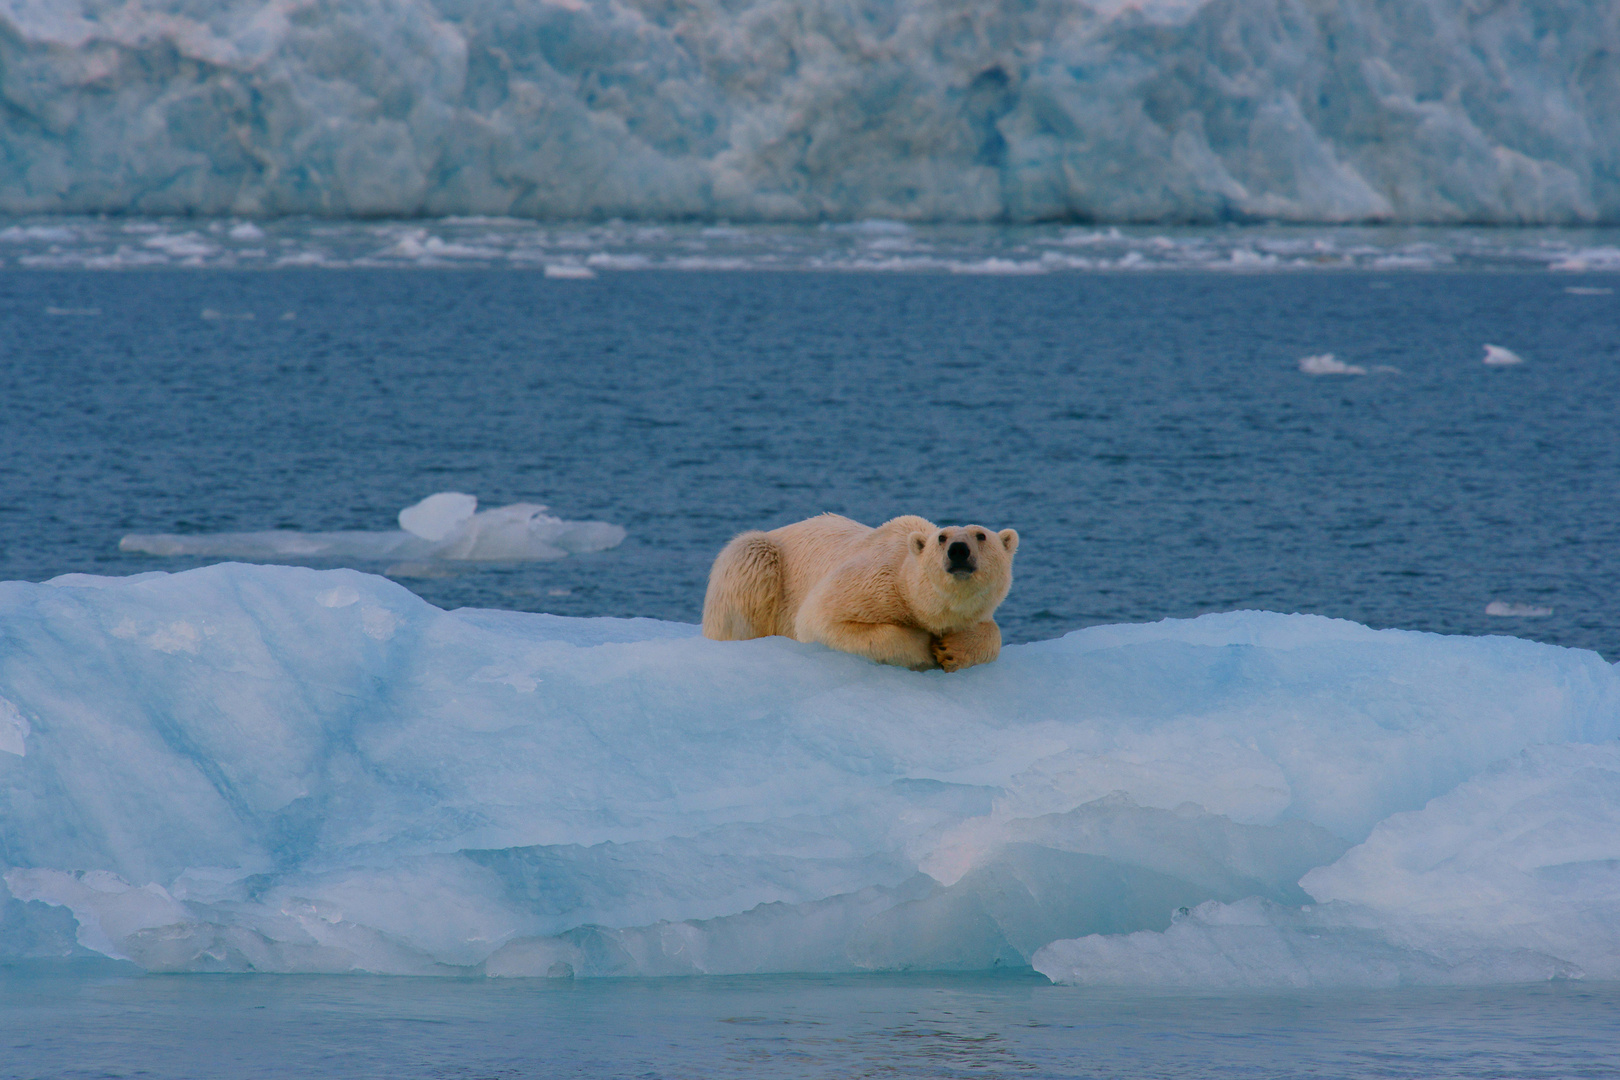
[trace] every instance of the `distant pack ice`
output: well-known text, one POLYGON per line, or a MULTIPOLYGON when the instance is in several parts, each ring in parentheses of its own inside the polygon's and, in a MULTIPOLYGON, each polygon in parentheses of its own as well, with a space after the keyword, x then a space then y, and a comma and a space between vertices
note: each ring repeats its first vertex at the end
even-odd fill
POLYGON ((1033 221, 1361 221, 1511 223, 1620 222, 1620 26, 1610 2, 1533 0, 1482 6, 1459 0, 897 0, 752 0, 666 4, 640 0, 311 0, 293 5, 282 0, 0 0, 0 212, 364 216, 510 215, 554 219, 1033 221))
POLYGON ((1103 626, 1005 649, 999 661, 955 673, 906 671, 785 639, 709 642, 688 624, 435 608, 389 580, 352 571, 226 564, 180 573, 0 585, 0 959, 112 955, 152 969, 575 976, 1035 967, 1060 981, 1147 986, 1381 985, 1620 977, 1620 676, 1596 654, 1513 639, 1383 631, 1314 616, 1240 612, 1145 625, 1103 626))
POLYGON ((549 515, 544 504, 519 503, 478 512, 476 496, 441 491, 399 512, 400 531, 363 531, 305 532, 286 530, 201 534, 129 534, 120 539, 120 550, 163 556, 196 556, 270 561, 375 562, 395 560, 415 560, 400 564, 402 574, 419 564, 438 562, 506 562, 543 561, 614 548, 626 538, 624 527, 597 521, 568 521, 549 515))

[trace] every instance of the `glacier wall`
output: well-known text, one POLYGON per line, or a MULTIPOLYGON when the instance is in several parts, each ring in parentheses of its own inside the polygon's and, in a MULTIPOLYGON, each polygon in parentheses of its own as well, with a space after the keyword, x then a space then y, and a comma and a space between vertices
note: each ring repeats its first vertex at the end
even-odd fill
POLYGON ((549 219, 998 220, 1584 223, 1620 221, 1620 8, 1584 0, 1015 0, 0 0, 0 212, 364 216, 508 215, 549 219))
POLYGON ((353 571, 223 564, 183 573, 0 583, 0 959, 108 954, 160 971, 232 970, 565 976, 988 968, 1029 964, 1065 982, 1184 986, 1487 982, 1620 973, 1620 674, 1595 654, 1502 637, 1448 638, 1299 615, 1241 612, 1153 624, 1098 627, 1006 650, 998 663, 950 675, 897 670, 787 639, 717 644, 686 624, 434 608, 390 580, 353 571))

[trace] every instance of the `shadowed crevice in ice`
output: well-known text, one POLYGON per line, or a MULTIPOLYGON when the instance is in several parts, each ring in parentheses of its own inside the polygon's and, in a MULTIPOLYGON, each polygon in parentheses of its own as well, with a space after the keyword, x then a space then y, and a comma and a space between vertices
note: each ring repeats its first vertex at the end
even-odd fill
POLYGON ((553 560, 613 548, 623 541, 627 532, 620 526, 598 521, 568 521, 547 514, 544 504, 520 503, 478 512, 474 496, 450 492, 433 495, 400 512, 401 530, 384 532, 346 531, 310 533, 286 530, 206 534, 129 534, 120 539, 120 550, 162 556, 188 556, 244 559, 257 561, 398 562, 396 576, 412 576, 413 572, 430 571, 433 563, 517 562, 553 560))
POLYGON ((1503 637, 1466 638, 1368 628, 1322 617, 1249 612, 1082 630, 1057 640, 1010 646, 996 663, 957 673, 903 671, 785 639, 714 643, 684 624, 436 609, 393 582, 353 571, 225 564, 180 573, 0 583, 0 958, 97 952, 163 971, 233 970, 550 976, 1037 967, 1057 978, 1138 985, 1365 984, 1620 975, 1620 749, 1620 674, 1595 654, 1503 637))

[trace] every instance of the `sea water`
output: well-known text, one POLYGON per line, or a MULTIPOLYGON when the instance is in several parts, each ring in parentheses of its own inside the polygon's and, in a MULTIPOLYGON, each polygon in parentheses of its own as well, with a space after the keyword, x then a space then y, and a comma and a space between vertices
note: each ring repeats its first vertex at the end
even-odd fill
POLYGON ((147 976, 107 970, 81 973, 0 969, 0 1077, 286 1078, 320 1076, 416 1078, 511 1077, 695 1080, 885 1076, 923 1080, 1120 1077, 1185 1080, 1327 1076, 1352 1080, 1611 1077, 1620 1073, 1620 988, 1568 983, 1510 988, 1216 995, 1129 994, 1049 985, 1035 976, 871 975, 499 983, 365 977, 147 976))
MULTIPOLYGON (((999 616, 1011 642, 1041 642, 1077 628, 1254 607, 1443 633, 1508 633, 1614 657, 1618 365, 1614 276, 1590 272, 1605 237, 1346 243, 1341 234, 1098 234, 1113 272, 991 264, 1041 261, 1063 232, 958 236, 887 230, 686 237, 735 252, 739 269, 678 265, 656 237, 638 273, 582 258, 462 267, 368 265, 363 229, 293 230, 340 267, 89 269, 102 224, 73 239, 39 237, 0 279, 4 385, 0 579, 177 571, 215 560, 119 547, 125 536, 397 531, 400 510, 439 490, 476 493, 483 507, 542 504, 560 518, 623 527, 621 544, 534 562, 297 558, 389 575, 437 606, 696 620, 709 559, 730 534, 831 509, 872 522, 899 511, 1020 529, 1019 581, 999 616), (882 272, 760 273, 760 250, 793 266, 898 236, 940 261, 882 272), (1234 274, 1250 252, 1273 272, 1234 274), (1490 365, 1486 344, 1522 361, 1490 365), (1158 251, 1158 272, 1131 269, 1158 251)), ((5 1075, 362 1073, 384 1075, 1298 1075, 1606 1075, 1615 1072, 1613 987, 1594 982, 1511 988, 1140 993, 1054 986, 1035 974, 494 980, 287 976, 142 976, 132 968, 39 967, 27 960, 4 974, 5 1075)), ((1329 822, 1355 842, 1401 798, 1446 793, 1477 768, 1430 734, 1466 735, 1465 717, 1445 715, 1441 680, 1424 723, 1401 735, 1423 749, 1366 822, 1329 822)), ((1529 757, 1425 810, 1434 824, 1545 777, 1601 810, 1610 787, 1582 788, 1582 764, 1529 757)), ((1237 898, 1144 932, 1198 946, 1238 927, 1313 941, 1344 926, 1247 912, 1237 898)), ((1381 851, 1423 848, 1399 814, 1323 885, 1365 903, 1381 851)), ((1275 782, 1237 751, 1216 770, 1240 797, 1218 808, 1233 821, 1267 821, 1275 782)), ((323 584, 312 609, 355 618, 359 643, 393 636, 368 609, 384 587, 323 584)), ((169 622, 106 641, 183 662, 208 650, 169 622)), ((13 767, 45 762, 53 729, 17 711, 13 767)), ((468 614, 469 625, 517 640, 545 641, 553 625, 468 614)), ((27 906, 68 919, 68 881, 15 879, 42 896, 27 906)), ((1400 903, 1445 905, 1443 874, 1414 874, 1400 903)), ((1210 686, 1261 686, 1267 671, 1214 666, 1210 686)), ((592 632, 608 643, 659 638, 663 623, 592 632)), ((536 670, 501 669, 486 693, 519 692, 536 670)), ((155 734, 186 755, 185 728, 153 716, 155 734)), ((1127 818, 1155 821, 1148 775, 1127 818)), ((759 659, 826 678, 815 656, 759 659)), ((1456 656, 1443 678, 1486 701, 1456 656)), ((1510 844, 1461 871, 1488 870, 1517 860, 1510 844)), ((193 877, 194 903, 237 903, 193 877)), ((868 731, 849 729, 846 759, 861 762, 868 731)), ((1369 668, 1394 685, 1422 684, 1398 667, 1369 668)), ((1041 971, 1093 958, 1060 949, 1041 971)), ((1068 822, 1009 839, 1044 844, 1068 822)), ((311 680, 307 706, 339 686, 311 680)), ((1046 653, 1009 654, 1007 672, 1046 653)), ((1297 801, 1311 786, 1285 773, 1297 801)))
POLYGON ((439 490, 473 493, 484 507, 540 503, 558 518, 622 525, 629 537, 609 552, 467 573, 410 559, 372 560, 436 604, 697 621, 712 554, 734 533, 832 511, 874 524, 902 512, 1021 531, 1017 585, 998 616, 1009 641, 1049 638, 1079 626, 1254 607, 1450 633, 1509 632, 1620 657, 1614 617, 1620 442, 1611 436, 1620 390, 1620 278, 1578 269, 1620 264, 1612 234, 1338 230, 566 229, 503 222, 411 225, 291 222, 232 237, 230 223, 51 221, 18 224, 0 250, 0 377, 7 410, 0 431, 0 580, 180 568, 209 560, 119 551, 125 535, 398 530, 398 511, 439 490), (1308 374, 1300 361, 1325 354, 1363 374, 1308 374), (1486 344, 1511 350, 1523 364, 1485 365, 1486 344), (543 277, 561 260, 600 277, 543 277), (1066 271, 1053 254, 1120 272, 1066 271))

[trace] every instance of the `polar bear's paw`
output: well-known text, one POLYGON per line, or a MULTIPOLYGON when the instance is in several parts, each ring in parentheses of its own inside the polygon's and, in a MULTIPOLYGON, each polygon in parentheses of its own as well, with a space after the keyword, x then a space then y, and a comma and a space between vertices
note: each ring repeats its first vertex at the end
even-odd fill
POLYGON ((999 656, 1001 642, 999 629, 993 621, 986 620, 966 629, 932 638, 931 649, 935 662, 945 671, 952 672, 963 668, 993 661, 999 656))
POLYGON ((968 665, 965 650, 953 649, 949 642, 958 635, 951 635, 946 638, 934 638, 931 647, 932 654, 936 663, 947 672, 953 672, 968 665))

